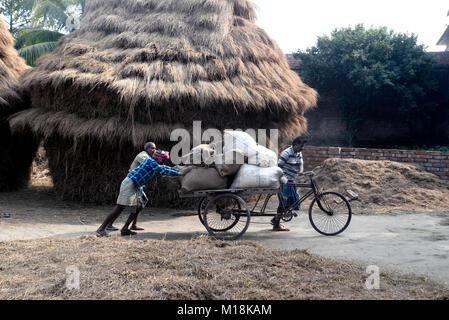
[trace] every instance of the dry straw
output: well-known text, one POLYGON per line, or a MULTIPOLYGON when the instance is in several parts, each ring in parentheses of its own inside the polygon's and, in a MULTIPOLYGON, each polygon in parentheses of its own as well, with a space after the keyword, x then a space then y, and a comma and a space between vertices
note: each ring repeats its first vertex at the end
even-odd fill
POLYGON ((338 159, 334 158, 327 160, 320 166, 313 170, 317 173, 316 180, 321 188, 328 190, 335 190, 347 195, 345 190, 352 190, 358 194, 358 200, 350 202, 354 213, 372 213, 396 210, 414 210, 418 211, 431 210, 443 210, 449 207, 449 181, 442 180, 434 174, 427 171, 422 167, 409 163, 401 163, 390 161, 376 161, 353 159, 338 159))
MULTIPOLYGON (((109 158, 122 169, 110 175, 111 163, 103 163, 104 171, 101 180, 91 181, 110 191, 109 184, 118 185, 133 156, 123 154, 124 150, 134 155, 146 140, 155 140, 161 147, 170 148, 169 135, 172 128, 185 126, 190 128, 194 120, 202 120, 205 126, 221 129, 230 128, 281 128, 281 138, 290 137, 306 130, 305 112, 316 105, 317 93, 302 82, 298 75, 289 69, 285 56, 278 46, 263 30, 256 26, 254 8, 249 0, 110 0, 106 1, 90 0, 86 8, 86 13, 79 29, 61 39, 55 51, 39 60, 36 67, 22 75, 21 82, 31 97, 33 109, 25 112, 12 120, 13 128, 18 131, 29 129, 46 139, 49 158, 55 153, 66 153, 68 161, 76 161, 77 170, 73 171, 64 163, 50 159, 60 172, 51 171, 56 185, 65 184, 67 190, 84 187, 79 184, 77 175, 98 168, 89 169, 95 159, 102 158, 107 153, 109 158), (103 149, 92 148, 100 144, 103 149), (53 142, 64 143, 57 146, 53 142)), ((116 194, 116 190, 109 195, 87 194, 81 197, 65 194, 71 198, 94 202, 113 201, 116 194)))
POLYGON ((369 276, 365 266, 318 257, 301 250, 290 251, 265 248, 253 242, 221 242, 202 237, 188 241, 167 241, 153 240, 131 241, 117 238, 99 239, 93 236, 85 236, 79 239, 45 239, 29 241, 0 242, 0 264, 3 268, 0 278, 0 299, 130 299, 179 300, 248 300, 347 299, 397 299, 406 300, 429 299, 447 299, 449 294, 448 288, 421 276, 396 274, 380 271, 380 290, 367 290, 366 283, 369 276), (71 289, 66 285, 71 276, 66 272, 68 265, 79 270, 79 289, 71 289))
POLYGON ((28 101, 21 91, 18 84, 18 78, 21 73, 28 68, 13 46, 14 42, 12 37, 3 21, 0 18, 0 191, 8 191, 15 190, 26 185, 29 181, 30 173, 30 168, 34 154, 36 150, 36 142, 26 130, 16 134, 12 134, 7 119, 9 116, 28 107, 28 101))

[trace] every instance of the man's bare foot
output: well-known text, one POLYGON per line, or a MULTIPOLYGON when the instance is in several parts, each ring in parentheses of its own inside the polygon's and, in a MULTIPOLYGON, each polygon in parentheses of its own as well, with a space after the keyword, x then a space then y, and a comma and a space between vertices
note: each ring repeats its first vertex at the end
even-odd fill
POLYGON ((117 231, 120 230, 112 225, 108 225, 106 228, 107 231, 117 231))
POLYGON ((131 226, 130 230, 141 231, 146 230, 143 228, 141 228, 137 226, 131 226))
POLYGON ((96 232, 96 236, 99 237, 110 237, 110 235, 104 230, 97 230, 96 232))
POLYGON ((286 232, 290 231, 290 229, 286 228, 279 224, 280 225, 277 225, 273 226, 273 227, 272 231, 277 232, 286 232))
POLYGON ((128 229, 123 230, 122 228, 121 232, 121 236, 127 236, 136 235, 137 233, 132 231, 128 229))

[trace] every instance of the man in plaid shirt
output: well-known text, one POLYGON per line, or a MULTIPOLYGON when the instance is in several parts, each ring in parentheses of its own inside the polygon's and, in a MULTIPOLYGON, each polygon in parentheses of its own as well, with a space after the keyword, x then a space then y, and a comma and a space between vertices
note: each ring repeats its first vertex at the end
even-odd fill
MULTIPOLYGON (((117 204, 110 214, 107 217, 96 233, 98 237, 109 236, 105 229, 116 220, 127 206, 131 207, 138 206, 139 193, 139 189, 151 180, 156 173, 169 176, 178 176, 187 174, 191 168, 187 168, 182 172, 174 168, 162 165, 152 158, 156 150, 156 146, 153 142, 152 145, 148 150, 149 158, 143 161, 141 165, 128 174, 128 175, 122 182, 119 196, 117 200, 117 204)), ((128 228, 130 224, 136 218, 140 211, 138 210, 131 213, 121 231, 121 236, 132 235, 137 234, 128 228)))

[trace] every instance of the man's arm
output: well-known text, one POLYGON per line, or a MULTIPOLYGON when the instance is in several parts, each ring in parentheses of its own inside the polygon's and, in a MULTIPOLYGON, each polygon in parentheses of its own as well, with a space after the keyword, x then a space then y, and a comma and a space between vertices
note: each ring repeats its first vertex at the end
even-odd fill
POLYGON ((178 170, 174 168, 167 166, 158 164, 156 168, 153 170, 162 175, 173 176, 180 176, 181 174, 182 173, 178 170))
POLYGON ((149 158, 144 161, 143 165, 146 165, 150 167, 153 171, 162 175, 173 176, 177 176, 182 175, 180 171, 174 168, 167 166, 163 165, 159 165, 154 159, 150 158, 149 158))
POLYGON ((299 169, 299 173, 303 173, 304 171, 304 159, 301 151, 300 156, 301 154, 301 160, 299 169))
POLYGON ((185 175, 192 170, 192 167, 188 167, 181 170, 179 170, 175 168, 164 165, 160 165, 155 161, 153 159, 152 164, 152 169, 157 173, 162 174, 160 175, 175 176, 183 176, 185 175))

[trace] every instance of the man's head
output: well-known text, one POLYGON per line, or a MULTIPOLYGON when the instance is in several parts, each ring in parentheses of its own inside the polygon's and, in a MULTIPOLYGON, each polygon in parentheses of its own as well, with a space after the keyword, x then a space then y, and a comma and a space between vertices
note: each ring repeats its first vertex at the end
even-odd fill
POLYGON ((155 143, 151 142, 147 142, 144 146, 144 150, 147 152, 150 157, 153 157, 155 150, 156 152, 156 147, 155 143))
POLYGON ((304 146, 307 141, 307 139, 306 138, 302 136, 298 136, 293 140, 292 145, 293 148, 295 153, 301 152, 302 151, 304 146))

